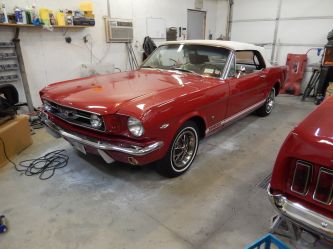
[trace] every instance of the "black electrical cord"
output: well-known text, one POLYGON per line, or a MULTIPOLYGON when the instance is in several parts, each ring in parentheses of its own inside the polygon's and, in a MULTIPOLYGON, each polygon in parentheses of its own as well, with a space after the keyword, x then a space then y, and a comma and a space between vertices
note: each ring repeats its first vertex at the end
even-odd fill
POLYGON ((53 151, 48 153, 43 156, 36 159, 32 159, 21 161, 18 166, 12 161, 9 158, 6 152, 5 144, 2 138, 0 136, 0 140, 2 144, 4 154, 7 160, 15 167, 16 171, 21 172, 28 176, 39 175, 39 180, 46 180, 50 178, 54 175, 56 170, 64 167, 68 165, 69 156, 65 154, 66 150, 59 150, 53 151))

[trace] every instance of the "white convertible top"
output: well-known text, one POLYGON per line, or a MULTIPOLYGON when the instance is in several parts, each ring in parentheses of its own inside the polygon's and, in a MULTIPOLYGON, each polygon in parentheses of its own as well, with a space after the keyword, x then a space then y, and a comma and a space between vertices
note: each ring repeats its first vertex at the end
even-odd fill
POLYGON ((266 66, 270 66, 270 64, 266 58, 265 55, 265 49, 262 47, 247 43, 233 41, 215 40, 183 40, 179 41, 171 41, 163 43, 160 45, 175 44, 186 44, 199 45, 214 46, 223 47, 232 50, 236 51, 243 50, 256 50, 260 52, 264 59, 266 63, 266 66))

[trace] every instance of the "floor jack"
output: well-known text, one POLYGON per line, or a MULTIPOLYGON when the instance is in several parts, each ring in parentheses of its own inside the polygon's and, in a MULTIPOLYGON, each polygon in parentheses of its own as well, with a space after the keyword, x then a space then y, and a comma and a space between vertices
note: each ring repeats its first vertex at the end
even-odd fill
POLYGON ((296 230, 293 224, 288 220, 282 216, 278 215, 277 215, 272 218, 272 224, 270 228, 270 233, 271 233, 283 236, 293 240, 297 240, 297 235, 296 230))
POLYGON ((7 232, 6 220, 4 215, 1 215, 0 218, 0 233, 4 233, 7 232))

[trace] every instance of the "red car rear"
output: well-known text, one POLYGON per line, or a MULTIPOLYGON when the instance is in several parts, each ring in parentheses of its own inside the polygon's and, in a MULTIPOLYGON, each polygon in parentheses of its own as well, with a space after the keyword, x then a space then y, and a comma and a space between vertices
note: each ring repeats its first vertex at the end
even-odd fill
POLYGON ((333 238, 333 206, 332 202, 333 198, 333 120, 332 116, 333 106, 333 98, 331 97, 324 102, 303 121, 289 134, 281 148, 276 161, 270 186, 268 192, 272 202, 279 212, 303 227, 307 230, 331 239, 333 238))

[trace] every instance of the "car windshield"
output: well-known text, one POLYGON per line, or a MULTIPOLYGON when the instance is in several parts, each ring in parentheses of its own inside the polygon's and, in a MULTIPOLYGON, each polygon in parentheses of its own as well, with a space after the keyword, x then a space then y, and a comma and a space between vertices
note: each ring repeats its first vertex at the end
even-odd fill
POLYGON ((211 46, 197 45, 175 44, 168 45, 164 45, 155 50, 153 54, 142 64, 141 68, 148 68, 170 70, 177 70, 197 74, 204 76, 217 77, 221 77, 227 60, 230 53, 230 50, 224 48, 211 46))

